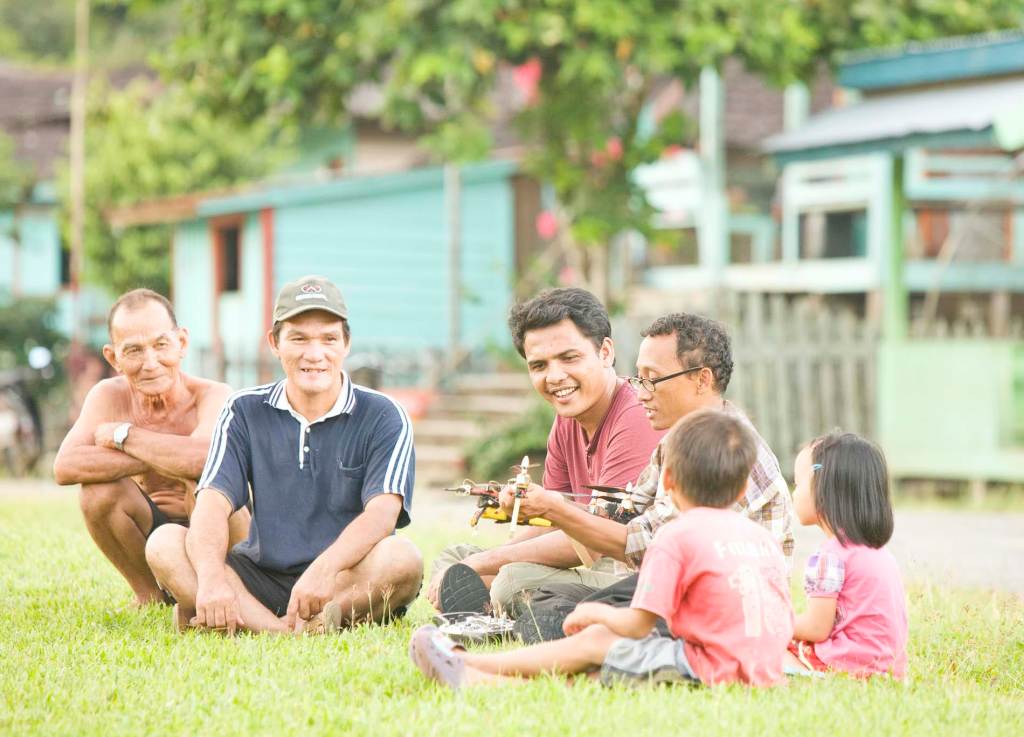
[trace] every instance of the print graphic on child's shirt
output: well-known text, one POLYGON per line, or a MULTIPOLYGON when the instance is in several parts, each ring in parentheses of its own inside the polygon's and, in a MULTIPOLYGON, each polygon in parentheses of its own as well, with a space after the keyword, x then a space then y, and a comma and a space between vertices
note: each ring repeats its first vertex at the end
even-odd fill
POLYGON ((737 568, 728 578, 729 586, 741 595, 745 634, 749 637, 760 637, 763 631, 771 635, 778 635, 784 633, 789 623, 779 614, 788 610, 784 597, 780 595, 780 573, 773 567, 763 567, 760 571, 749 565, 744 565, 737 568))
POLYGON ((760 637, 762 629, 762 594, 761 587, 756 571, 750 566, 740 566, 729 577, 728 581, 731 588, 738 591, 741 596, 745 635, 749 637, 760 637))

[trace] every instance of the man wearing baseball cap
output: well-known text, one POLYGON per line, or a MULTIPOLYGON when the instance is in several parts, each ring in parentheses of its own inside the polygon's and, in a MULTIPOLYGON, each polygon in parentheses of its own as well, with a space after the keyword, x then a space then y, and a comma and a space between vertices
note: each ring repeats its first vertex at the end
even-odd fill
POLYGON ((398 403, 382 394, 352 383, 342 366, 351 346, 348 311, 340 290, 323 276, 307 276, 284 285, 277 297, 268 343, 284 369, 283 381, 237 392, 226 402, 214 432, 189 529, 172 524, 159 528, 146 545, 147 559, 162 587, 176 598, 175 625, 261 632, 333 631, 359 621, 384 622, 401 615, 417 595, 422 579, 422 558, 413 543, 392 533, 409 523, 414 475, 413 431, 408 416, 398 403), (252 520, 248 539, 228 550, 227 519, 251 500, 252 520))

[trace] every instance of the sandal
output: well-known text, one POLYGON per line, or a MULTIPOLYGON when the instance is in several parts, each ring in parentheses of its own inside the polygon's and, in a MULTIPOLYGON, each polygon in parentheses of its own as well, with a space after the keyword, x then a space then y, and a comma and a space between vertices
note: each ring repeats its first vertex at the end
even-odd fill
POLYGON ((433 625, 424 625, 415 631, 411 637, 409 650, 411 658, 422 673, 429 678, 443 684, 456 691, 462 686, 465 664, 459 652, 465 650, 443 634, 433 625))

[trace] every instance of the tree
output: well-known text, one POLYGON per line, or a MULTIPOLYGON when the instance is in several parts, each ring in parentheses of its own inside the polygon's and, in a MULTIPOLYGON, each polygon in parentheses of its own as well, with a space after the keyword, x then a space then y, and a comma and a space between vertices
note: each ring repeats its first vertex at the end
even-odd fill
POLYGON ((519 92, 510 112, 528 146, 526 170, 554 187, 561 208, 557 218, 548 216, 595 277, 604 266, 603 251, 612 235, 626 229, 647 230, 650 211, 630 174, 637 165, 656 159, 670 142, 679 143, 684 127, 676 115, 661 121, 653 132, 640 130, 640 113, 657 81, 670 76, 693 83, 702 67, 719 65, 731 55, 776 84, 808 78, 843 50, 1019 25, 1024 18, 1020 0, 816 0, 629 0, 385 0, 373 4, 354 0, 185 0, 184 33, 168 59, 168 68, 214 109, 250 120, 265 116, 330 122, 345 117, 351 92, 361 83, 376 83, 384 93, 383 123, 426 134, 425 141, 445 160, 476 158, 488 151, 493 122, 511 107, 508 99, 494 99, 500 75, 511 75, 519 92))
MULTIPOLYGON (((85 268, 84 279, 119 292, 144 285, 166 294, 169 286, 169 265, 170 227, 163 225, 136 226, 114 233, 103 214, 107 209, 145 200, 222 187, 264 175, 275 162, 270 145, 270 128, 264 124, 242 125, 220 117, 197 105, 180 85, 162 89, 140 80, 122 91, 94 90, 87 129, 85 268)), ((62 175, 62 208, 66 224, 69 203, 66 171, 62 175)))
MULTIPOLYGON (((90 55, 94 67, 109 68, 141 65, 153 48, 159 48, 172 40, 176 32, 179 0, 91 0, 91 41, 90 55)), ((69 0, 51 0, 39 3, 28 3, 23 0, 0 0, 0 58, 51 65, 65 65, 71 62, 74 43, 75 5, 69 0)))

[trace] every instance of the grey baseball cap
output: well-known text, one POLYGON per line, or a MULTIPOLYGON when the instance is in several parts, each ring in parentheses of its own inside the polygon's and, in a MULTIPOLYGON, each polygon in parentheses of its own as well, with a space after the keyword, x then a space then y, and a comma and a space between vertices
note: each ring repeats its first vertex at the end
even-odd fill
POLYGON ((322 310, 334 314, 343 319, 348 319, 348 310, 341 291, 325 277, 318 275, 308 275, 285 284, 278 294, 274 307, 273 320, 275 324, 311 310, 322 310))

